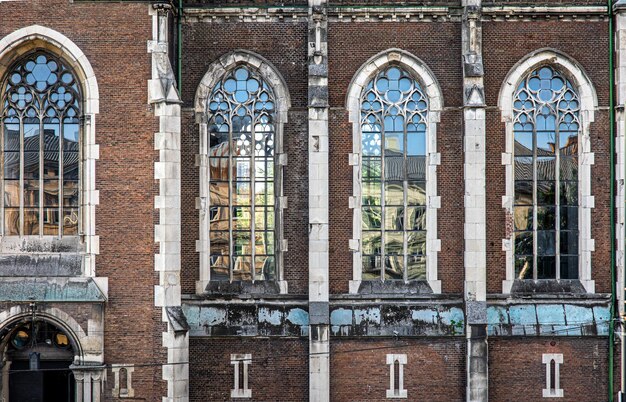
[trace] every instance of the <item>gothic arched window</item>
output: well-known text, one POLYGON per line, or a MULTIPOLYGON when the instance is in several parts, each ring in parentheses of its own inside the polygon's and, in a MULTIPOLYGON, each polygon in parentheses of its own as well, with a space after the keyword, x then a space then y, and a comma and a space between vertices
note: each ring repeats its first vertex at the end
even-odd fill
POLYGON ((210 280, 276 280, 276 207, 275 152, 275 97, 272 89, 253 67, 239 65, 226 73, 213 89, 207 101, 207 111, 209 150, 208 160, 209 168, 209 220, 210 280))
POLYGON ((362 280, 426 280, 426 217, 427 211, 426 182, 427 178, 426 159, 428 152, 427 139, 428 99, 417 80, 399 66, 390 66, 379 72, 368 82, 363 91, 361 101, 361 184, 362 188, 361 199, 362 280))
POLYGON ((578 174, 579 164, 580 100, 575 86, 558 70, 550 66, 540 66, 524 77, 514 94, 513 100, 514 166, 514 198, 513 203, 515 279, 579 279, 579 201, 578 174))
POLYGON ((0 123, 0 138, 3 196, 0 200, 2 211, 2 234, 7 235, 73 236, 79 234, 80 150, 82 103, 80 86, 73 71, 60 59, 43 51, 36 51, 21 58, 8 69, 2 85, 0 123))

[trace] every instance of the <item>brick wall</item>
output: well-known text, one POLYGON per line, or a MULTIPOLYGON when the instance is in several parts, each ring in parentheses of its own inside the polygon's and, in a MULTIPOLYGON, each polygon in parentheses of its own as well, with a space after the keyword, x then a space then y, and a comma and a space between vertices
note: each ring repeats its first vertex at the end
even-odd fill
POLYGON ((560 367, 560 385, 564 392, 563 401, 575 401, 598 402, 607 400, 608 348, 608 338, 532 338, 528 339, 516 338, 493 338, 489 338, 489 400, 505 402, 518 402, 522 394, 525 402, 544 401, 542 391, 546 383, 546 367, 542 362, 542 354, 547 353, 563 354, 563 363, 560 367))
POLYGON ((386 354, 407 354, 407 363, 404 367, 404 387, 407 391, 408 401, 464 401, 465 383, 465 340, 444 338, 420 339, 404 339, 398 340, 369 338, 356 340, 331 340, 331 400, 339 402, 348 401, 385 401, 390 379, 389 367, 386 363, 386 354))
MULTIPOLYGON (((190 402, 221 401, 231 400, 230 393, 234 383, 234 366, 230 364, 230 354, 252 354, 252 363, 249 367, 249 388, 253 391, 251 401, 264 401, 297 402, 308 400, 308 340, 295 338, 280 339, 238 338, 225 339, 221 338, 191 338, 190 343, 190 402)), ((242 368, 240 364, 240 387, 243 387, 242 368)))
MULTIPOLYGON (((608 35, 606 22, 576 22, 539 21, 522 23, 512 22, 489 22, 483 24, 483 53, 485 73, 485 88, 487 107, 487 233, 488 243, 487 257, 488 293, 500 293, 505 275, 505 260, 501 240, 505 235, 505 214, 500 197, 505 194, 505 169, 501 162, 501 154, 505 149, 504 123, 501 122, 500 113, 497 107, 500 88, 508 72, 518 61, 531 52, 543 48, 552 48, 567 54, 581 65, 590 78, 598 96, 599 107, 604 108, 608 107, 608 35), (516 46, 510 46, 512 38, 524 38, 515 42, 516 46), (580 38, 595 37, 593 43, 580 38)), ((595 250, 592 254, 592 276, 596 283, 596 292, 610 292, 609 269, 610 254, 609 233, 610 224, 609 213, 609 156, 608 113, 602 110, 595 112, 595 121, 591 126, 591 146, 595 156, 595 164, 591 169, 592 193, 595 197, 595 208, 592 212, 592 237, 595 241, 595 250)))

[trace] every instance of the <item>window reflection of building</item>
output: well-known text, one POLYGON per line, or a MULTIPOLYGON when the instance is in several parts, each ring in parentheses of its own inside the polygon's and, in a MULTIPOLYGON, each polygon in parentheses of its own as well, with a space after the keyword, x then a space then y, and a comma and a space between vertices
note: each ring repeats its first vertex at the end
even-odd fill
POLYGON ((23 58, 13 65, 3 84, 1 133, 4 195, 2 202, 4 226, 3 231, 5 235, 77 235, 79 218, 79 185, 80 91, 74 75, 61 61, 41 51, 37 51, 23 58))
POLYGON ((578 156, 579 106, 578 95, 567 79, 557 71, 549 67, 542 67, 529 74, 517 88, 514 103, 515 116, 514 133, 515 137, 514 150, 515 162, 514 166, 515 186, 514 213, 515 245, 515 274, 518 279, 546 279, 550 278, 573 279, 578 278, 578 156))
POLYGON ((209 154, 210 222, 209 229, 211 280, 276 280, 274 194, 274 96, 272 90, 252 68, 239 67, 225 76, 214 89, 208 106, 210 150, 209 154))

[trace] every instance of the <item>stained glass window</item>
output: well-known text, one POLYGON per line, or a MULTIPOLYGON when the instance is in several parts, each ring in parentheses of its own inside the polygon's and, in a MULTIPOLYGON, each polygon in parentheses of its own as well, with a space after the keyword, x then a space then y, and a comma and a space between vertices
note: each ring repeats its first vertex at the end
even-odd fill
POLYGON ((426 184, 427 122, 428 100, 419 83, 409 73, 398 67, 392 66, 379 72, 365 87, 361 101, 361 111, 362 195, 361 199, 362 225, 362 280, 426 280, 426 184))
POLYGON ((2 86, 0 137, 3 195, 2 202, 3 235, 77 235, 79 230, 79 190, 80 186, 79 149, 81 126, 81 92, 74 73, 59 59, 40 50, 22 58, 10 68, 2 86))
POLYGON ((253 67, 239 66, 231 71, 214 87, 208 103, 209 159, 209 185, 210 191, 209 210, 210 274, 212 280, 276 280, 275 199, 275 126, 275 98, 272 90, 253 67))
POLYGON ((567 78, 553 67, 545 66, 533 71, 525 77, 516 90, 514 97, 514 224, 515 274, 517 279, 578 279, 578 212, 579 206, 578 193, 578 139, 580 128, 580 105, 578 93, 567 78))

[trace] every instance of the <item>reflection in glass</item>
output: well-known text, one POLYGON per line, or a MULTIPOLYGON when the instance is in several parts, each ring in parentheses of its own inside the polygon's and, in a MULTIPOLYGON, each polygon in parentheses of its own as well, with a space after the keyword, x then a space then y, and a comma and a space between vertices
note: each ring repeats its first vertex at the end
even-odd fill
POLYGON ((80 119, 82 102, 79 85, 72 71, 60 60, 42 51, 36 51, 23 57, 10 67, 10 76, 2 90, 2 96, 0 120, 4 120, 2 132, 4 195, 4 234, 9 235, 39 235, 52 236, 77 235, 79 231, 80 178, 79 169, 80 119))
POLYGON ((273 91, 254 68, 246 66, 238 66, 223 77, 213 90, 207 105, 210 150, 209 155, 210 222, 209 227, 211 280, 276 280, 275 217, 275 187, 274 175, 275 136, 274 121, 275 103, 273 91), (230 215, 226 206, 230 206, 230 215))
POLYGON ((531 72, 520 84, 514 96, 514 162, 515 182, 514 186, 515 274, 517 279, 547 279, 552 278, 573 279, 578 277, 578 142, 580 105, 575 88, 560 72, 550 66, 543 66, 531 72))
POLYGON ((426 280, 426 191, 427 120, 428 100, 422 91, 419 82, 411 77, 409 73, 395 66, 391 66, 376 75, 365 87, 361 102, 361 136, 362 163, 361 168, 362 280, 426 280))

